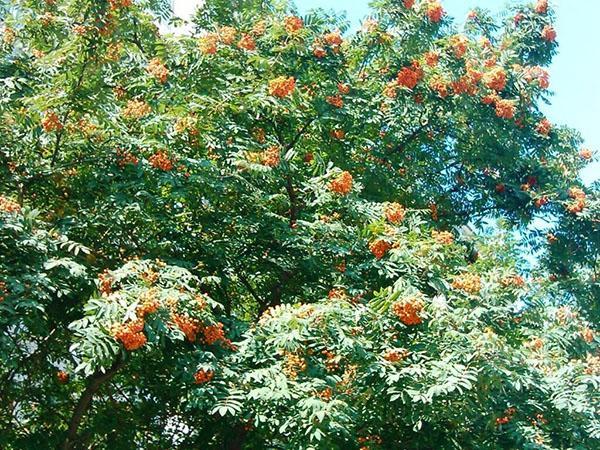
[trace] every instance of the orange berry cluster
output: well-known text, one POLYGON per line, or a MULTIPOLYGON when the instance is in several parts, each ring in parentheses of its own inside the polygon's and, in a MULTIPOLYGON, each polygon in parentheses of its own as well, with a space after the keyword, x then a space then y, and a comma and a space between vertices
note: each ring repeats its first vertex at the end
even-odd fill
MULTIPOLYGON (((327 33, 320 38, 315 39, 312 46, 313 50, 313 55, 318 58, 323 58, 327 55, 327 51, 326 46, 328 46, 334 54, 339 54, 343 40, 343 39, 339 31, 335 31, 327 33)), ((345 93, 340 91, 340 93, 345 94, 345 93)))
POLYGON ((540 134, 546 136, 550 133, 552 129, 552 125, 550 121, 548 119, 544 118, 538 123, 536 127, 536 131, 540 134))
POLYGON ((455 95, 467 94, 468 95, 475 95, 478 91, 477 87, 476 82, 473 78, 468 75, 466 75, 455 81, 451 85, 452 89, 455 95))
POLYGON ((14 30, 11 28, 7 27, 4 29, 3 38, 3 42, 9 45, 13 43, 14 42, 16 38, 16 34, 14 30))
POLYGON ((569 213, 576 214, 581 213, 585 208, 586 204, 585 200, 581 199, 578 200, 570 203, 569 203, 566 208, 569 213))
POLYGON ((389 349, 384 352, 383 357, 386 360, 393 363, 400 361, 406 358, 409 354, 408 350, 402 349, 389 349))
POLYGON ((115 86, 113 89, 113 93, 115 97, 119 100, 120 100, 124 99, 127 94, 127 90, 124 87, 120 86, 115 86))
POLYGON ((398 85, 395 81, 393 81, 386 84, 383 90, 383 95, 387 97, 392 99, 397 97, 397 93, 398 85))
POLYGON ((586 358, 586 366, 583 372, 587 375, 600 375, 600 356, 593 356, 589 353, 586 358))
POLYGON ((333 31, 335 32, 326 33, 323 37, 324 40, 326 44, 332 47, 339 47, 343 43, 343 39, 339 31, 333 31))
POLYGON ((499 92, 505 89, 507 81, 506 73, 503 68, 499 67, 494 67, 488 72, 484 74, 483 79, 484 84, 490 89, 494 91, 499 92))
POLYGON ((140 274, 140 278, 146 283, 150 285, 154 284, 158 281, 159 275, 157 272, 152 269, 149 269, 140 274))
POLYGON ((496 98, 495 103, 495 109, 496 115, 500 118, 509 119, 514 118, 516 111, 516 105, 513 100, 496 98))
POLYGON ((438 96, 445 99, 449 94, 449 83, 446 79, 439 75, 435 75, 429 80, 428 84, 431 89, 437 92, 438 96))
POLYGON ((280 98, 284 98, 292 94, 296 86, 296 82, 294 77, 289 77, 281 76, 274 79, 269 82, 269 94, 276 97, 280 98))
POLYGON ((384 214, 386 219, 391 223, 397 224, 403 221, 406 214, 406 210, 401 204, 394 202, 391 203, 386 203, 384 207, 384 214))
POLYGON ((299 17, 293 16, 289 16, 284 19, 284 25, 287 32, 291 34, 295 33, 303 28, 304 24, 303 20, 299 17))
POLYGON ((109 295, 112 291, 113 278, 110 275, 108 269, 105 269, 103 273, 102 273, 98 276, 99 286, 99 290, 101 294, 105 295, 109 295))
POLYGON ((587 160, 591 160, 593 156, 593 154, 591 150, 586 148, 579 150, 579 155, 582 159, 587 160))
POLYGON ((433 230, 432 233, 432 237, 436 243, 443 245, 449 245, 453 244, 454 240, 454 237, 452 233, 447 231, 439 231, 433 230))
POLYGON ((468 40, 465 36, 461 35, 455 35, 450 38, 449 42, 453 49, 454 54, 456 58, 460 59, 464 57, 468 49, 468 40))
POLYGON ((539 14, 546 14, 548 10, 548 0, 538 0, 534 9, 535 12, 539 14))
POLYGON ((549 196, 543 195, 535 200, 535 207, 539 209, 546 205, 550 201, 548 197, 549 196))
POLYGON ((541 350, 544 346, 544 342, 541 338, 537 337, 535 337, 527 343, 527 347, 528 347, 534 350, 541 350))
POLYGON ((532 426, 537 427, 541 426, 546 425, 548 424, 548 420, 540 413, 536 414, 535 418, 532 418, 531 421, 532 426))
POLYGON ((344 300, 348 298, 348 296, 346 290, 342 288, 334 288, 329 291, 328 296, 329 299, 333 299, 344 300))
POLYGON ((259 143, 262 144, 266 142, 266 133, 264 129, 262 128, 258 128, 254 129, 252 134, 254 139, 259 143))
POLYGON ((392 306, 392 311, 403 324, 410 326, 422 323, 422 319, 419 314, 421 313, 424 307, 423 301, 417 297, 412 297, 395 302, 392 306))
POLYGON ((407 88, 413 90, 424 75, 423 70, 422 70, 418 61, 413 61, 412 66, 404 67, 398 72, 396 81, 399 86, 407 88))
POLYGON ((146 315, 154 313, 159 309, 160 304, 156 295, 156 290, 153 288, 141 294, 140 299, 139 305, 136 310, 138 317, 144 318, 146 315))
POLYGON ((350 394, 352 393, 352 387, 353 383, 356 378, 357 370, 357 365, 348 365, 345 369, 342 375, 341 379, 336 386, 339 390, 343 390, 345 393, 350 394))
POLYGON ((203 309, 207 307, 207 302, 203 295, 196 295, 195 298, 195 300, 199 309, 203 309))
POLYGON ((125 8, 126 8, 132 5, 133 0, 109 0, 109 4, 111 9, 114 10, 125 8))
POLYGON ((574 201, 567 204, 567 211, 573 214, 576 214, 581 212, 585 209, 586 205, 586 196, 585 192, 581 189, 577 187, 571 187, 568 192, 570 198, 574 199, 574 201))
POLYGON ((338 83, 337 86, 338 92, 343 95, 348 95, 351 89, 351 88, 349 84, 342 83, 338 83))
POLYGON ((214 375, 213 371, 207 370, 203 370, 201 369, 196 372, 194 376, 194 380, 195 384, 204 384, 209 382, 213 379, 214 375))
POLYGON ((547 89, 550 85, 549 78, 549 74, 546 70, 539 66, 529 66, 523 69, 523 75, 525 80, 530 83, 536 81, 540 88, 547 89))
POLYGON ((138 349, 147 343, 147 339, 143 332, 144 328, 144 322, 141 318, 127 323, 118 325, 113 331, 113 336, 122 343, 126 350, 133 351, 138 349))
POLYGON ((70 377, 68 373, 64 371, 60 370, 61 371, 57 371, 56 376, 59 383, 64 384, 68 383, 70 377))
POLYGON ((368 450, 372 447, 369 445, 381 445, 383 442, 382 438, 378 435, 368 435, 370 436, 360 437, 357 438, 357 442, 360 444, 365 444, 367 445, 363 445, 358 449, 361 450, 368 450))
POLYGON ((11 213, 19 213, 21 210, 21 206, 16 202, 6 197, 0 195, 0 212, 11 213))
POLYGON ((517 275, 514 275, 503 278, 500 283, 505 287, 509 287, 511 286, 519 288, 524 286, 525 285, 525 281, 522 276, 517 275))
POLYGON ((510 407, 512 408, 509 408, 505 411, 504 416, 496 419, 496 425, 499 426, 505 424, 507 424, 512 418, 516 412, 516 408, 510 407))
POLYGON ((331 130, 330 134, 332 138, 339 140, 343 140, 345 138, 346 134, 344 130, 339 128, 337 129, 331 130))
POLYGON ((153 301, 148 300, 143 302, 137 307, 136 312, 139 317, 144 317, 149 314, 155 313, 159 308, 159 304, 157 300, 151 300, 153 301))
POLYGON ((430 51, 424 54, 425 61, 428 66, 433 67, 437 66, 437 65, 439 61, 440 55, 438 52, 434 51, 430 51))
POLYGON ((189 316, 172 313, 171 318, 172 322, 183 332, 189 342, 194 342, 201 327, 198 321, 189 317, 189 316))
POLYGON ((392 244, 383 239, 377 239, 369 244, 369 249, 374 256, 378 259, 383 258, 389 249, 392 248, 392 244))
POLYGON ((587 343, 591 343, 594 341, 595 337, 594 331, 589 328, 585 327, 587 328, 582 329, 581 332, 582 339, 587 343))
POLYGON ((201 52, 206 55, 215 54, 217 51, 218 36, 214 33, 208 33, 200 38, 199 43, 199 47, 201 52))
POLYGON ((316 394, 317 397, 324 401, 330 401, 333 396, 333 390, 328 387, 320 391, 319 390, 316 394))
POLYGON ((436 23, 440 22, 445 14, 445 12, 442 6, 439 1, 435 0, 428 3, 427 7, 426 14, 428 18, 431 22, 436 23))
POLYGON ((279 146, 272 146, 267 149, 260 154, 260 163, 269 167, 275 167, 279 165, 281 159, 280 150, 279 146))
POLYGON ((247 34, 243 34, 239 41, 238 42, 237 47, 249 51, 254 51, 256 48, 256 43, 254 39, 251 35, 247 34))
POLYGON ((169 72, 165 65, 161 61, 159 58, 153 58, 149 63, 147 67, 147 71, 158 81, 161 83, 166 83, 169 73, 169 72))
POLYGON ((120 43, 112 43, 107 47, 106 54, 106 59, 110 61, 118 61, 121 55, 122 48, 122 44, 120 43))
POLYGON ((307 368, 307 363, 305 359, 298 355, 294 353, 288 352, 284 352, 284 362, 283 371, 289 378, 293 379, 297 378, 297 377, 300 372, 304 372, 307 368))
POLYGON ((131 153, 125 150, 119 149, 116 150, 117 158, 117 164, 121 169, 128 165, 136 165, 139 163, 139 159, 131 153))
POLYGON ((5 282, 4 281, 0 281, 0 302, 3 302, 5 299, 5 297, 8 292, 7 286, 5 282))
POLYGON ((342 108, 344 104, 342 97, 339 95, 336 95, 332 96, 327 96, 326 98, 326 102, 333 106, 337 108, 342 108))
POLYGON ((160 150, 150 156, 148 160, 151 165, 155 168, 164 171, 170 171, 174 168, 174 163, 166 153, 166 152, 160 150))
POLYGON ((230 45, 231 44, 235 41, 237 34, 237 32, 235 28, 230 26, 224 26, 219 29, 218 34, 219 41, 226 45, 230 45))
MULTIPOLYGON (((116 26, 117 20, 113 14, 109 13, 103 17, 98 19, 96 23, 97 23, 96 28, 98 32, 102 36, 108 36, 114 33, 116 26)), ((127 1, 133 1, 129 0, 127 1)))
POLYGON ((324 58, 327 54, 327 52, 325 48, 321 46, 318 42, 315 42, 315 44, 313 44, 313 55, 317 58, 324 58))
POLYGON ((73 33, 77 35, 81 36, 85 35, 88 31, 88 27, 87 26, 78 24, 79 25, 74 25, 72 28, 73 33))
POLYGON ((438 207, 436 203, 431 203, 429 206, 430 211, 430 215, 433 221, 437 221, 439 217, 439 212, 438 207))
POLYGON ((332 352, 329 350, 325 349, 321 352, 325 357, 325 365, 328 372, 332 372, 338 370, 339 368, 339 364, 336 359, 336 355, 332 352))
POLYGON ((452 284, 452 288, 468 293, 472 294, 476 294, 480 292, 481 288, 481 279, 477 274, 465 273, 455 278, 452 284))
POLYGON ((543 29, 541 33, 541 38, 548 42, 553 42, 556 40, 557 34, 556 30, 552 26, 548 25, 546 25, 543 29))
POLYGON ((72 124, 68 125, 68 131, 78 132, 88 137, 94 135, 98 129, 97 125, 82 117, 76 124, 72 124))
POLYGON ((585 199, 586 197, 586 193, 580 188, 576 187, 573 187, 569 188, 568 193, 569 197, 575 199, 585 199))
POLYGON ((59 131, 63 129, 63 125, 60 120, 57 114, 53 111, 47 111, 44 115, 41 123, 43 128, 45 132, 49 133, 55 131, 59 131))
POLYGON ((225 336, 223 328, 223 324, 219 322, 219 323, 212 325, 202 327, 202 331, 204 339, 207 345, 212 345, 218 342, 221 342, 225 344, 230 344, 230 342, 225 336))
POLYGON ((128 100, 126 107, 122 111, 122 117, 130 119, 139 119, 151 113, 151 108, 149 104, 142 100, 128 100))
POLYGON ((353 177, 348 171, 344 171, 335 178, 330 182, 329 187, 331 191, 340 195, 347 195, 352 189, 353 181, 353 177))

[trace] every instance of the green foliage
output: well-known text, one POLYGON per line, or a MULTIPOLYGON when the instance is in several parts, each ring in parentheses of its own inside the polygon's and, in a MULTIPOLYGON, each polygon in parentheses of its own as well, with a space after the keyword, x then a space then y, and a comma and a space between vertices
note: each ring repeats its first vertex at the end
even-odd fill
POLYGON ((515 7, 500 21, 477 8, 460 31, 447 16, 438 17, 435 1, 374 0, 372 15, 356 33, 348 34, 344 17, 318 10, 300 19, 287 1, 207 1, 194 17, 194 33, 161 36, 156 23, 172 21, 169 1, 28 0, 1 3, 0 101, 0 448, 75 448, 498 449, 596 448, 600 439, 598 325, 600 218, 599 185, 584 187, 577 174, 595 154, 580 147, 582 140, 576 131, 546 122, 539 106, 549 99, 546 67, 558 49, 551 29, 555 14, 543 4, 515 7))

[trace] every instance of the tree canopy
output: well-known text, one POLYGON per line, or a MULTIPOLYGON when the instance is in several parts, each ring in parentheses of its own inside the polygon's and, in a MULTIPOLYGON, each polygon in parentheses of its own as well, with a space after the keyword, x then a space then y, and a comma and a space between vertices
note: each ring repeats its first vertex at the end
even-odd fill
POLYGON ((515 6, 499 19, 475 8, 460 28, 437 0, 372 0, 372 13, 355 32, 341 16, 318 9, 301 18, 292 3, 273 0, 207 0, 194 16, 194 30, 183 34, 160 34, 157 23, 174 20, 166 0, 5 0, 0 3, 0 387, 0 447, 8 449, 82 448, 321 449, 591 449, 600 446, 599 393, 600 204, 599 183, 585 187, 578 174, 595 156, 575 130, 548 121, 541 108, 551 97, 548 67, 558 48, 553 11, 546 0, 515 6))

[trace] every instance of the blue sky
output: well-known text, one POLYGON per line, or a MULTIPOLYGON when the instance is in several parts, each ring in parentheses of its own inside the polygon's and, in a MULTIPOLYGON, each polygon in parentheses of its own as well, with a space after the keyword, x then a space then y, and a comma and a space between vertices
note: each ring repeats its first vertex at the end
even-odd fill
MULTIPOLYGON (((600 0, 554 0, 553 4, 557 12, 558 20, 556 26, 560 45, 559 52, 550 69, 551 75, 551 90, 555 93, 551 105, 545 108, 546 114, 555 123, 567 125, 580 131, 585 141, 585 146, 600 153, 600 49, 600 35, 596 29, 600 15, 600 0)), ((301 12, 318 7, 339 11, 346 11, 348 19, 356 26, 369 12, 368 0, 294 0, 301 12)), ((442 0, 444 7, 459 23, 463 22, 469 10, 475 6, 486 8, 498 13, 511 3, 504 0, 442 0)), ((581 175, 587 184, 600 179, 600 161, 589 165, 581 175)))

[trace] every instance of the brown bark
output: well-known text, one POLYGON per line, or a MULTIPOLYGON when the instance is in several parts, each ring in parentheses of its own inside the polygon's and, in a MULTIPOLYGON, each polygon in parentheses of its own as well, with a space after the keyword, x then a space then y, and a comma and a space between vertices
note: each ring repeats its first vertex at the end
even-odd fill
POLYGON ((286 189, 289 197, 290 203, 290 209, 289 214, 290 214, 289 218, 290 228, 294 228, 296 224, 298 212, 298 208, 296 192, 295 193, 290 175, 287 175, 286 180, 286 189))
POLYGON ((124 363, 120 357, 106 372, 96 372, 89 378, 87 386, 80 398, 71 417, 66 437, 61 447, 62 450, 69 450, 73 448, 77 441, 77 437, 78 429, 83 418, 90 406, 94 396, 103 384, 111 379, 118 371, 122 367, 124 363))

